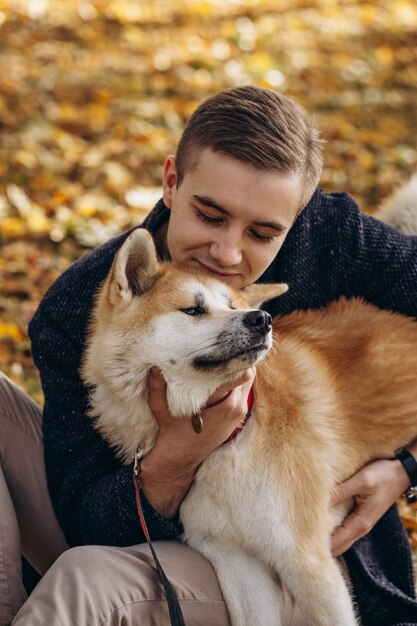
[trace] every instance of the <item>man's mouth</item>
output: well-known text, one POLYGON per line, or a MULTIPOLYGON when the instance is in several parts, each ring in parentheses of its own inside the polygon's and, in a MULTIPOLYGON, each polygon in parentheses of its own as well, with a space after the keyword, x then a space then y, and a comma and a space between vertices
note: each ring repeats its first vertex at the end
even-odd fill
POLYGON ((198 265, 205 271, 210 274, 214 275, 216 277, 226 281, 229 280, 231 281, 239 275, 240 274, 236 272, 234 273, 229 272, 229 273, 217 270, 197 260, 198 265))

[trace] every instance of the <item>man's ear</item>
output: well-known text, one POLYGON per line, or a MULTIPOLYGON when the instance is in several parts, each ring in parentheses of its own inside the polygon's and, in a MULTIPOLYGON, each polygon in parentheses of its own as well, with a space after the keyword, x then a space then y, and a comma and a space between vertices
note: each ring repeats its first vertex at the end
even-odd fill
POLYGON ((163 200, 165 205, 168 209, 172 209, 172 195, 177 183, 177 176, 176 159, 174 155, 169 155, 166 160, 164 165, 163 174, 163 200))
POLYGON ((242 289, 241 294, 251 308, 260 308, 263 303, 281 295, 288 290, 288 285, 284 283, 274 284, 266 284, 254 283, 242 289))
POLYGON ((141 295, 150 289, 156 281, 160 272, 154 242, 149 232, 140 227, 132 232, 118 252, 114 260, 109 277, 109 299, 112 305, 126 307, 134 296, 141 295))

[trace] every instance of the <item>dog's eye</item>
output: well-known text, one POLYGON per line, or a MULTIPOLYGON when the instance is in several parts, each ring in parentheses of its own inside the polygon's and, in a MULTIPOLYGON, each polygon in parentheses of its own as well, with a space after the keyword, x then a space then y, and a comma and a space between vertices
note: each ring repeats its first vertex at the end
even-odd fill
POLYGON ((205 312, 204 308, 196 306, 197 307, 191 307, 183 309, 181 309, 182 312, 188 315, 193 316, 199 316, 204 314, 205 312))

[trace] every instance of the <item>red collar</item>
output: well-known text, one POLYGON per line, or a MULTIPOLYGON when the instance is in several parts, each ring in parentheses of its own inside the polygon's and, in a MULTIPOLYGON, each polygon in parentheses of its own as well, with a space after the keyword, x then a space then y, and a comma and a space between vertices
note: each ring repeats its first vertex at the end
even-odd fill
POLYGON ((241 422, 235 429, 231 434, 225 441, 224 443, 228 442, 235 438, 241 431, 246 424, 247 420, 250 416, 251 410, 253 406, 254 401, 254 397, 253 386, 249 392, 247 402, 247 406, 248 410, 246 415, 241 422))

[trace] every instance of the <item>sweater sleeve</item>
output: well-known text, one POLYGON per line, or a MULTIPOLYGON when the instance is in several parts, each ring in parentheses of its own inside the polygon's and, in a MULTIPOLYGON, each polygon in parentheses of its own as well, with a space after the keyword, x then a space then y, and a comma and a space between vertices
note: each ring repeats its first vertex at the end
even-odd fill
MULTIPOLYGON (((114 253, 104 251, 95 256, 101 263, 95 266, 94 257, 82 259, 65 272, 46 295, 30 325, 33 356, 40 373, 45 399, 43 422, 45 459, 49 491, 59 521, 70 545, 96 544, 125 546, 143 542, 144 538, 137 513, 134 492, 132 464, 124 466, 95 429, 88 414, 88 390, 81 381, 79 372, 89 313, 97 286, 106 274, 114 253), (102 260, 106 255, 110 258, 103 264, 102 260)), ((169 539, 178 536, 182 529, 177 520, 167 520, 161 517, 141 493, 144 514, 152 539, 169 539)))
POLYGON ((349 216, 349 230, 345 233, 341 227, 339 235, 341 254, 341 261, 345 264, 349 294, 362 297, 380 308, 392 310, 413 317, 417 317, 417 237, 403 234, 369 215, 358 212, 351 212, 349 216))

